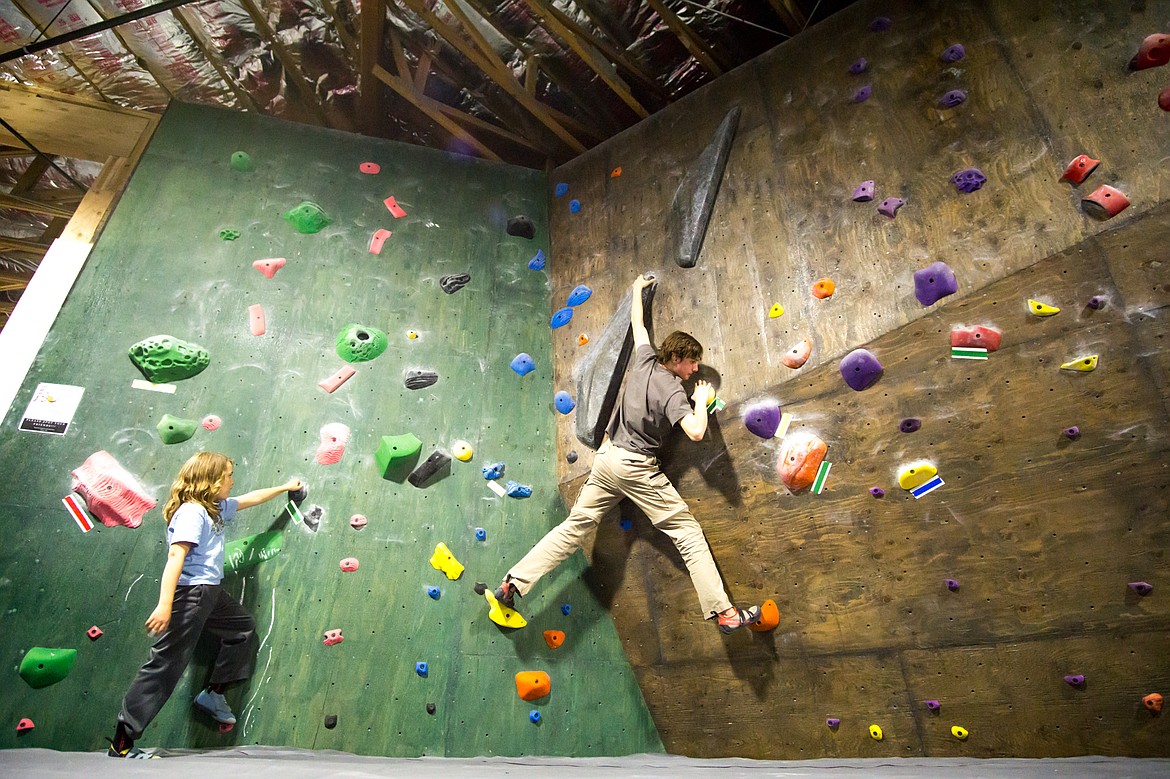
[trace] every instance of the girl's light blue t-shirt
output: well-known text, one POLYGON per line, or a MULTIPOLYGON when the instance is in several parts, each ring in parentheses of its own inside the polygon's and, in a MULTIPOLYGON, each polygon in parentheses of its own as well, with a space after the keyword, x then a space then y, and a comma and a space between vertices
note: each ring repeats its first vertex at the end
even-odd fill
POLYGON ((238 500, 233 497, 219 502, 221 522, 218 529, 205 508, 197 503, 184 503, 176 510, 166 531, 168 545, 181 542, 194 545, 186 556, 178 584, 184 586, 203 584, 219 584, 223 578, 224 552, 225 548, 224 533, 224 523, 234 520, 238 507, 238 500))

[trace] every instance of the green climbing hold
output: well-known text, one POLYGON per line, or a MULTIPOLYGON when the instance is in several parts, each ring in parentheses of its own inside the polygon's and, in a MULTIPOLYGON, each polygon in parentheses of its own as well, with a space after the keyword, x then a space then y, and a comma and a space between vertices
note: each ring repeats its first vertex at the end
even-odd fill
POLYGON ((241 151, 236 151, 231 156, 231 166, 234 170, 242 172, 248 172, 252 170, 252 162, 249 155, 245 152, 241 151))
POLYGON ((49 686, 65 679, 74 664, 77 653, 76 649, 32 647, 26 653, 20 665, 19 674, 30 687, 37 689, 49 686))
POLYGON ((241 234, 239 230, 229 228, 225 228, 219 232, 220 238, 226 241, 233 241, 239 238, 241 234))
POLYGON ((388 338, 386 333, 376 328, 358 324, 348 324, 338 335, 335 342, 337 354, 344 360, 351 363, 366 362, 373 360, 383 353, 388 348, 388 338))
POLYGON ((331 219, 320 206, 309 201, 305 201, 282 215, 298 232, 305 234, 315 234, 331 223, 331 219))
POLYGON ((194 376, 204 370, 211 363, 208 351, 199 346, 168 335, 163 334, 147 338, 131 346, 129 350, 129 357, 134 364, 151 383, 162 383, 180 380, 194 376))
POLYGON ((282 545, 282 532, 278 530, 272 530, 228 542, 225 547, 224 556, 224 572, 233 572, 248 568, 267 560, 279 553, 282 545))
POLYGON ((423 443, 411 433, 396 436, 382 436, 375 457, 379 471, 385 479, 402 463, 418 453, 421 449, 423 443))
POLYGON ((183 442, 191 438, 196 430, 196 421, 173 416, 166 413, 156 427, 164 444, 175 444, 183 442))

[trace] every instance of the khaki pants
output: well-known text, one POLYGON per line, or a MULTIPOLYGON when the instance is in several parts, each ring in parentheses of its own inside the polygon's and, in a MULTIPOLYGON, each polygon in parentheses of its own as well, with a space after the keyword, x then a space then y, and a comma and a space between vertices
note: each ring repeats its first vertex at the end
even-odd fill
POLYGON ((510 570, 508 575, 521 595, 526 595, 541 577, 551 571, 585 542, 593 534, 604 517, 624 496, 630 498, 647 516, 656 527, 670 537, 680 552, 698 596, 704 618, 708 618, 731 607, 701 527, 666 476, 659 469, 657 459, 625 450, 606 441, 596 453, 591 471, 568 517, 544 536, 523 559, 510 570))

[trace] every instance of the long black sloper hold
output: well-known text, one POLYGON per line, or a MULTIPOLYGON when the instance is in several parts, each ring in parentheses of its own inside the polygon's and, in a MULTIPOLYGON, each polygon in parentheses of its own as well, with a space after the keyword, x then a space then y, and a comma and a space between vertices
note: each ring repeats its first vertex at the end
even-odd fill
POLYGON ((697 262, 742 110, 737 105, 727 113, 711 141, 698 158, 695 164, 680 183, 671 206, 669 232, 672 237, 673 260, 682 268, 693 268, 697 262))
MULTIPOLYGON (((633 349, 633 337, 630 322, 632 299, 632 290, 628 289, 608 324, 600 335, 592 341, 593 347, 575 370, 576 397, 577 401, 575 435, 581 443, 595 450, 600 446, 615 408, 621 386, 633 349)), ((642 290, 643 307, 645 320, 649 323, 655 286, 649 286, 642 290)))
POLYGON ((442 468, 451 462, 451 457, 436 448, 407 478, 414 487, 421 487, 428 481, 442 468))

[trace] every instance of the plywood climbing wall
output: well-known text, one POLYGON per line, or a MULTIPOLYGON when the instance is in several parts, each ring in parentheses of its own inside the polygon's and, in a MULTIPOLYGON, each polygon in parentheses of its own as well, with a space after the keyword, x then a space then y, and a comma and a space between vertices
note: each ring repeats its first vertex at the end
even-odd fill
POLYGON ((497 584, 507 565, 564 515, 555 484, 547 274, 526 267, 538 250, 549 251, 543 174, 246 115, 173 104, 73 291, 0 433, 0 521, 5 541, 0 547, 0 649, 9 675, 0 720, 34 719, 36 730, 19 738, 5 727, 0 745, 90 751, 111 733, 122 695, 149 649, 142 623, 155 604, 164 558, 162 503, 181 463, 201 448, 223 451, 235 460, 237 493, 301 477, 310 489, 303 510, 324 509, 318 531, 290 522, 280 500, 244 511, 230 535, 240 537, 274 528, 284 531, 279 555, 227 580, 227 587, 255 615, 261 640, 255 679, 228 694, 240 722, 225 736, 189 705, 206 678, 210 653, 206 646, 140 744, 177 748, 263 743, 388 755, 611 754, 660 750, 661 745, 609 617, 579 578, 582 562, 575 559, 522 605, 530 627, 506 633, 488 621, 475 581, 497 584), (99 449, 110 453, 161 502, 138 529, 102 527, 83 534, 62 506, 72 470, 99 449), (139 374, 126 356, 130 344, 163 332, 198 344, 210 351, 211 367, 167 393, 131 388, 139 374), (462 438, 475 448, 471 463, 457 462, 422 488, 381 478, 373 457, 381 436, 408 433, 422 440, 422 458, 462 438), (39 381, 80 385, 86 392, 65 437, 16 432, 19 416, 39 381), (335 336, 352 322, 386 331, 390 347, 331 395, 317 385, 344 365, 335 349, 335 336), (32 646, 77 648, 77 662, 66 680, 37 691, 15 675, 23 653, 32 646), (163 445, 155 426, 166 413, 197 420, 218 414, 223 425, 180 444, 163 445), (315 235, 298 234, 280 215, 305 200, 321 205, 333 222, 315 235), (348 425, 352 437, 339 464, 318 465, 319 429, 330 422, 348 425), (533 487, 529 499, 498 497, 488 489, 481 466, 506 462, 506 477, 533 487), (553 693, 534 704, 519 700, 512 677, 524 669, 550 672, 553 693), (460 580, 450 581, 428 562, 440 541, 467 567, 460 580), (536 225, 535 239, 509 236, 505 223, 523 213, 536 225), (417 391, 403 382, 412 369, 434 370, 438 383, 417 391), (258 338, 248 331, 250 305, 263 306, 268 331, 258 338), (537 369, 522 378, 508 364, 520 351, 531 354, 537 369), (467 273, 471 282, 451 295, 439 288, 442 276, 467 273), (270 280, 251 266, 265 257, 288 261, 270 280), (541 638, 542 629, 563 629, 568 639, 554 654, 541 638), (251 172, 234 170, 228 162, 236 150, 250 154, 251 172), (377 229, 392 231, 379 255, 367 250, 377 229), (323 632, 340 628, 344 643, 326 647, 323 632), (406 213, 397 219, 382 202, 390 195, 406 213), (342 573, 339 560, 356 556, 358 571, 342 573), (349 526, 354 513, 369 518, 363 530, 349 526), (105 631, 95 643, 85 637, 91 624, 105 631), (381 166, 375 175, 358 170, 367 161, 381 166), (416 662, 428 662, 428 676, 416 675, 416 662), (328 714, 338 715, 336 729, 322 725, 328 714))
MULTIPOLYGON (((581 282, 595 289, 567 332, 554 332, 555 388, 566 389, 583 354, 577 334, 599 332, 636 273, 655 269, 654 331, 659 339, 675 328, 691 332, 706 346, 704 373, 727 403, 702 444, 677 440, 665 467, 703 524, 732 597, 743 604, 774 598, 783 617, 773 634, 721 636, 701 619, 691 584, 672 545, 626 505, 603 525, 594 552, 594 586, 609 605, 669 752, 766 757, 1168 755, 1167 721, 1142 707, 1143 695, 1170 690, 1170 662, 1160 648, 1170 622, 1164 576, 1167 520, 1167 178, 1164 158, 1170 127, 1156 101, 1166 68, 1135 73, 1125 68, 1145 35, 1164 30, 1170 3, 997 2, 875 2, 858 4, 553 173, 552 231, 559 264, 553 271, 553 305, 581 282), (668 257, 674 192, 733 105, 743 112, 698 264, 682 270, 668 257), (749 434, 740 417, 758 402, 792 413, 791 433, 814 432, 828 444, 829 475, 823 493, 786 490, 774 468, 783 442, 749 434), (1003 330, 1003 347, 984 362, 952 359, 949 331, 957 324, 990 324, 1003 330), (848 352, 864 346, 882 361, 884 377, 862 393, 846 387, 837 365, 848 352), (928 307, 915 298, 914 273, 938 260, 954 270, 959 292, 928 307), (934 463, 946 485, 918 500, 896 485, 899 470, 917 459, 934 463), (1103 183, 1129 195, 1131 207, 1107 222, 1088 217, 1079 200, 1103 183), (1103 162, 1079 188, 1059 179, 1069 161, 1083 152, 1103 162), (960 193, 949 179, 966 168, 979 168, 988 181, 978 192, 960 193), (803 368, 789 369, 779 359, 803 337, 813 342, 803 368), (1093 373, 1061 371, 1061 363, 1098 353, 1093 373), (1029 297, 1062 308, 1054 318, 1031 317, 1029 297), (852 190, 866 179, 875 181, 876 199, 855 203, 852 190), (811 287, 822 276, 835 280, 836 294, 817 300, 811 287), (878 213, 878 203, 891 196, 906 201, 893 219, 878 213), (966 101, 946 109, 939 100, 952 90, 965 90, 966 101), (965 58, 944 63, 941 52, 961 42, 965 58), (1155 585, 1144 598, 1126 586, 1137 580, 1155 585), (899 432, 905 418, 922 420, 917 433, 899 432), (1065 675, 1085 675, 1083 687, 1066 685, 1065 675), (950 735, 954 724, 970 731, 966 742, 950 735), (871 723, 884 729, 883 741, 870 739, 871 723)), ((573 500, 591 461, 566 420, 557 427, 558 449, 586 453, 573 465, 559 466, 565 500, 573 500)))

